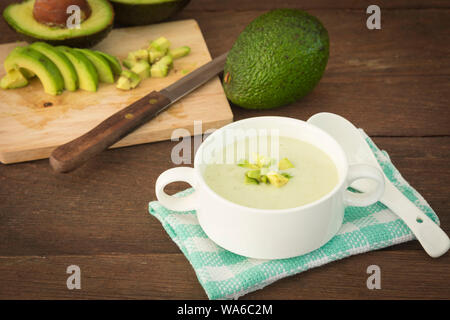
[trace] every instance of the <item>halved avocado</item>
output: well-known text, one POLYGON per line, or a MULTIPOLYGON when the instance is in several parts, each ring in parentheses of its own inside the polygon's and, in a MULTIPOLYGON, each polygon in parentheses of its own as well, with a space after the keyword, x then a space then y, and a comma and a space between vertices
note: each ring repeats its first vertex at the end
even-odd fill
POLYGON ((10 4, 4 11, 3 16, 8 24, 28 42, 43 41, 55 45, 61 45, 75 47, 90 47, 101 41, 111 30, 113 26, 114 14, 113 8, 109 2, 105 0, 87 0, 92 12, 89 17, 81 23, 79 29, 75 28, 71 29, 63 27, 51 26, 37 21, 33 15, 33 11, 35 0, 26 0, 21 3, 10 4))
POLYGON ((116 20, 119 24, 131 26, 151 24, 165 20, 174 15, 186 6, 191 0, 110 0, 114 8, 116 15, 116 20))
POLYGON ((76 71, 73 65, 64 53, 63 53, 56 48, 46 43, 42 42, 36 42, 29 46, 41 53, 51 60, 58 68, 62 75, 64 79, 65 88, 69 91, 76 91, 78 87, 78 79, 76 71))
POLYGON ((68 47, 63 46, 59 46, 58 49, 66 55, 75 68, 79 81, 79 88, 88 91, 92 92, 96 92, 98 88, 98 75, 95 66, 91 63, 89 59, 81 53, 75 50, 68 47))
POLYGON ((111 55, 100 51, 94 51, 97 53, 101 55, 107 60, 111 67, 113 72, 116 76, 120 75, 122 71, 122 67, 117 57, 111 55))
POLYGON ((40 80, 46 93, 53 95, 60 95, 64 89, 64 80, 57 66, 49 59, 44 55, 37 51, 29 47, 17 47, 11 51, 11 52, 5 60, 4 65, 6 72, 8 72, 12 70, 21 68, 29 70, 35 74, 40 80))
POLYGON ((103 56, 91 50, 87 49, 75 49, 79 52, 85 55, 91 62, 95 67, 99 77, 100 82, 109 83, 114 83, 114 75, 109 63, 108 62, 103 56))

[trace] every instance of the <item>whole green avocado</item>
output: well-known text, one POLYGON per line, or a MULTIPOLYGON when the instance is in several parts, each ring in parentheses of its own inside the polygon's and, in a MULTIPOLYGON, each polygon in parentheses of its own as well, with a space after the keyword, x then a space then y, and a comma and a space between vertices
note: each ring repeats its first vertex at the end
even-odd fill
POLYGON ((228 55, 224 70, 223 86, 228 99, 233 103, 247 109, 269 109, 292 103, 303 97, 312 91, 321 78, 327 64, 329 53, 329 38, 327 30, 317 18, 303 11, 294 9, 276 9, 263 14, 251 22, 239 36, 228 55))

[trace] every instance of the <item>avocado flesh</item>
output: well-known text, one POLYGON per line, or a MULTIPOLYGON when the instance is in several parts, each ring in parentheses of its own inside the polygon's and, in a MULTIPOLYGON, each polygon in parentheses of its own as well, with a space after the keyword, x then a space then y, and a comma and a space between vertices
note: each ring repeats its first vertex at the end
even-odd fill
POLYGON ((30 79, 36 76, 34 73, 29 70, 25 69, 21 69, 20 71, 23 75, 24 76, 28 79, 30 79))
POLYGON ((88 49, 75 49, 79 52, 85 55, 95 67, 98 74, 98 77, 100 82, 109 83, 114 83, 114 75, 112 70, 107 60, 97 53, 88 49))
POLYGON ((139 76, 133 72, 128 70, 123 70, 117 82, 116 88, 124 90, 129 90, 133 89, 138 86, 141 80, 139 76))
POLYGON ((173 60, 171 56, 165 56, 151 66, 151 76, 154 77, 166 77, 173 63, 173 60))
POLYGON ((147 61, 143 60, 139 61, 138 61, 130 70, 138 75, 139 75, 140 79, 145 79, 149 77, 150 77, 150 65, 147 61))
POLYGON ((224 77, 223 86, 228 99, 235 104, 248 109, 269 109, 292 103, 296 101, 312 91, 323 75, 329 57, 329 40, 328 33, 319 20, 303 11, 292 9, 276 9, 260 16, 250 23, 239 36, 228 55, 224 70, 224 77))
POLYGON ((190 53, 190 47, 186 46, 183 46, 169 51, 169 55, 174 59, 178 59, 187 55, 190 53))
POLYGON ((149 62, 153 64, 163 57, 165 54, 164 52, 157 50, 153 48, 150 48, 148 51, 149 58, 149 62))
POLYGON ((186 6, 191 0, 110 0, 114 8, 115 14, 115 20, 120 24, 125 26, 142 25, 151 24, 165 20, 174 15, 186 6))
POLYGON ((165 37, 161 37, 151 42, 150 47, 151 50, 152 48, 165 54, 166 54, 171 44, 169 40, 168 41, 165 37))
POLYGON ((4 63, 5 70, 8 72, 14 69, 22 68, 27 69, 34 73, 40 80, 46 93, 53 95, 57 95, 61 94, 64 88, 64 80, 59 70, 55 64, 43 54, 29 47, 15 47, 5 60, 4 63))
POLYGON ((3 12, 3 16, 10 26, 24 38, 27 42, 44 41, 53 45, 62 45, 76 47, 90 47, 101 41, 112 29, 114 17, 114 12, 109 2, 105 0, 86 0, 91 8, 91 14, 89 18, 82 22, 79 29, 73 29, 53 27, 40 23, 34 19, 33 10, 35 0, 26 0, 26 1, 9 5, 3 12))
POLYGON ((73 65, 77 73, 79 81, 79 88, 88 91, 92 92, 96 92, 98 88, 98 75, 95 67, 90 61, 90 60, 81 53, 73 49, 62 46, 56 47, 63 52, 73 65))
POLYGON ((99 51, 94 51, 97 53, 103 56, 108 62, 114 74, 114 75, 118 76, 121 74, 122 70, 122 66, 121 66, 119 61, 116 57, 106 53, 99 51))
POLYGON ((28 81, 26 77, 17 69, 13 69, 8 72, 0 81, 0 87, 3 89, 14 89, 24 87, 28 85, 28 81))
POLYGON ((46 56, 49 59, 57 66, 60 72, 64 79, 65 89, 69 91, 76 91, 78 87, 78 79, 76 71, 74 67, 68 58, 62 53, 57 49, 46 43, 42 42, 36 42, 32 44, 31 43, 30 47, 46 56))

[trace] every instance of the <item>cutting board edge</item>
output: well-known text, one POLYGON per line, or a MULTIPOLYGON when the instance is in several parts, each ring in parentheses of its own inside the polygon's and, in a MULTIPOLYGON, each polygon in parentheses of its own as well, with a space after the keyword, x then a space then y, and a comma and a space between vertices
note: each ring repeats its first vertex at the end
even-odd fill
MULTIPOLYGON (((14 151, 0 151, 0 163, 6 165, 33 161, 47 159, 51 153, 57 146, 53 146, 51 147, 45 147, 37 149, 31 149, 20 152, 14 151)), ((133 142, 125 143, 118 142, 109 148, 113 149, 132 146, 164 141, 171 140, 171 134, 174 129, 168 129, 161 132, 161 136, 158 136, 154 141, 140 141, 139 134, 133 142)), ((203 123, 202 134, 208 130, 214 128, 219 128, 232 122, 233 122, 233 116, 230 111, 230 117, 228 118, 207 122, 203 123)), ((185 128, 190 132, 191 137, 193 134, 193 125, 185 128)))

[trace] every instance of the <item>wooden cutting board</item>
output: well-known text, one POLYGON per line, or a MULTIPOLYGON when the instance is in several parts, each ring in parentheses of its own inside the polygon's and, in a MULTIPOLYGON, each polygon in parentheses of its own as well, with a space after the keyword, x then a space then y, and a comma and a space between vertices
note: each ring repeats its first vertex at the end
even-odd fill
MULTIPOLYGON (((152 78, 144 80, 137 89, 129 91, 122 91, 110 84, 101 84, 96 94, 80 90, 73 92, 65 91, 62 95, 54 97, 45 93, 38 79, 34 79, 28 87, 12 90, 0 90, 0 161, 5 164, 45 158, 49 156, 53 149, 87 132, 109 116, 154 90, 160 90, 211 60, 209 52, 199 27, 195 20, 184 20, 141 27, 114 29, 107 38, 94 48, 115 55, 122 61, 130 51, 147 47, 150 40, 163 36, 170 40, 173 48, 185 45, 192 47, 190 55, 174 61, 174 68, 166 78, 152 78)), ((220 127, 231 122, 233 117, 219 79, 217 77, 179 101, 157 117, 124 138, 111 147, 120 147, 170 139, 173 129, 184 128, 193 134, 194 121, 202 121, 202 131, 220 127)), ((5 58, 14 47, 25 43, 0 44, 0 61, 2 65, 5 58)), ((1 66, 0 77, 6 73, 1 66)))

